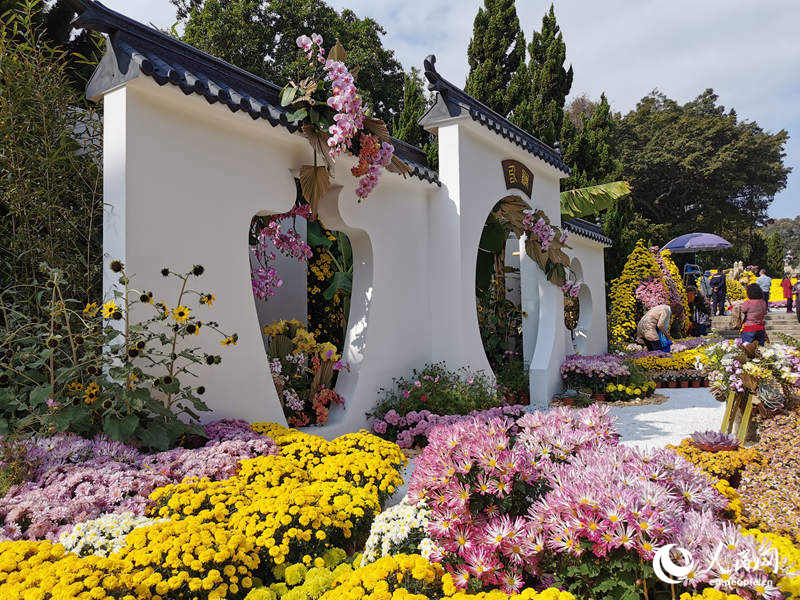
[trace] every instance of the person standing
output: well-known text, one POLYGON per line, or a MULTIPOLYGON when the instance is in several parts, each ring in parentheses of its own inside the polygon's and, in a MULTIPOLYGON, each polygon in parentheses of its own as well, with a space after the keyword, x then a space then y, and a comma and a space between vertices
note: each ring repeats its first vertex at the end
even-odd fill
POLYGON ((770 292, 772 283, 772 279, 767 275, 766 270, 762 268, 759 276, 756 280, 756 284, 761 288, 763 295, 764 299, 769 303, 770 292))
POLYGON ((787 313, 792 313, 793 303, 793 287, 788 273, 787 272, 781 282, 781 285, 783 293, 784 298, 786 301, 787 313))
POLYGON ((768 341, 765 325, 765 317, 767 313, 767 303, 763 297, 763 290, 755 283, 747 286, 746 292, 749 299, 742 303, 740 307, 743 319, 741 331, 741 336, 742 342, 747 343, 755 341, 764 346, 768 341))
POLYGON ((725 306, 727 294, 727 285, 725 272, 719 271, 714 273, 710 280, 712 303, 712 315, 725 315, 725 306))
POLYGON ((799 324, 800 322, 800 278, 798 278, 797 282, 794 284, 793 289, 795 296, 795 311, 797 318, 799 324))

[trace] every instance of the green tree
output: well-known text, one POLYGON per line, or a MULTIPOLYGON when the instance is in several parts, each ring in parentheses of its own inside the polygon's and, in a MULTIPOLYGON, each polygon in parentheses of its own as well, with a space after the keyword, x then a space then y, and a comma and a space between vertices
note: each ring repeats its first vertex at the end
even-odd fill
MULTIPOLYGON (((37 2, 27 2, 21 11, 7 13, 0 21, 0 79, 3 88, 0 97, 0 146, 2 150, 2 174, 0 181, 0 290, 5 290, 11 283, 43 281, 39 264, 44 262, 63 271, 69 284, 64 294, 87 301, 99 299, 101 294, 102 210, 102 175, 100 167, 101 120, 84 101, 83 93, 77 92, 69 75, 70 61, 69 52, 50 43, 35 10, 37 2)), ((19 310, 36 312, 37 300, 18 295, 11 299, 19 310)))
POLYGON ((554 145, 560 138, 564 117, 564 107, 566 98, 572 88, 573 68, 565 69, 566 47, 551 4, 549 11, 543 16, 541 32, 534 31, 532 40, 528 46, 529 61, 527 65, 521 65, 513 83, 511 93, 517 97, 517 102, 512 113, 511 120, 516 124, 536 136, 547 144, 554 145))
POLYGON ((791 253, 796 258, 800 258, 800 215, 793 219, 785 218, 778 219, 768 222, 762 231, 767 235, 777 233, 780 237, 787 251, 791 253))
POLYGON ((431 136, 417 123, 428 107, 428 102, 425 97, 423 83, 418 68, 412 68, 411 72, 405 75, 403 96, 400 107, 400 111, 392 121, 392 135, 396 138, 423 149, 430 143, 431 136))
POLYGON ((345 9, 340 14, 322 0, 171 0, 177 9, 177 17, 186 24, 182 40, 202 50, 281 86, 296 76, 305 63, 305 56, 298 50, 295 41, 300 34, 316 32, 323 36, 325 48, 331 48, 337 38, 348 51, 349 63, 360 66, 356 84, 376 116, 389 123, 400 108, 404 77, 403 71, 393 52, 383 47, 381 36, 386 32, 374 19, 358 17, 353 11, 345 9))
POLYGON ((467 52, 469 71, 465 87, 466 92, 502 116, 507 116, 516 104, 509 93, 509 86, 514 75, 525 58, 525 42, 515 7, 515 0, 484 0, 484 7, 479 7, 473 26, 473 33, 467 52))
POLYGON ((30 4, 32 21, 46 43, 66 51, 68 63, 67 72, 70 80, 77 91, 83 92, 95 65, 102 53, 101 44, 102 38, 99 34, 83 30, 73 35, 72 20, 77 15, 73 4, 70 0, 57 0, 53 2, 44 2, 40 0, 0 0, 0 16, 12 11, 25 11, 30 4))
POLYGON ((576 125, 572 118, 564 118, 561 135, 565 163, 569 165, 573 172, 571 177, 562 181, 562 190, 591 186, 621 179, 622 166, 617 145, 618 123, 604 94, 602 94, 599 102, 594 104, 589 117, 582 114, 578 116, 580 125, 576 125))
POLYGON ((766 132, 754 122, 739 120, 736 112, 719 105, 713 90, 707 90, 694 100, 681 105, 657 91, 643 98, 634 110, 621 119, 616 138, 621 150, 622 176, 633 188, 632 196, 603 219, 611 227, 605 231, 615 239, 615 246, 607 255, 607 270, 610 277, 616 276, 622 256, 631 250, 630 236, 641 236, 661 244, 678 235, 695 231, 705 231, 720 234, 731 242, 740 254, 745 245, 752 246, 758 226, 766 221, 768 208, 775 194, 785 187, 789 169, 783 163, 788 135, 785 130, 774 133, 766 132), (618 231, 623 240, 614 238, 618 231))
POLYGON ((774 277, 782 277, 784 272, 784 258, 786 251, 782 238, 776 231, 766 237, 766 262, 765 267, 770 275, 774 277))

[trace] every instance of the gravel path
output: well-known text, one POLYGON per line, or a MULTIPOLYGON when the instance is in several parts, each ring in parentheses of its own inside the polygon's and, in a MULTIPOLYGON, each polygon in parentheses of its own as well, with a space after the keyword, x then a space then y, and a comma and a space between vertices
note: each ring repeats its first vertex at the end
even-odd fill
POLYGON ((623 443, 644 447, 662 447, 667 444, 676 444, 695 431, 718 430, 722 421, 725 405, 715 400, 707 388, 670 388, 656 390, 660 394, 666 395, 669 399, 665 403, 657 405, 629 406, 615 406, 610 409, 618 419, 617 429, 622 436, 623 443))

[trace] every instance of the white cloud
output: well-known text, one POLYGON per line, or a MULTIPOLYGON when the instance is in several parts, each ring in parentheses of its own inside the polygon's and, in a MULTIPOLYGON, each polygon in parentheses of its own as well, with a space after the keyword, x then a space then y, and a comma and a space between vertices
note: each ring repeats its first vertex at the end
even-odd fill
MULTIPOLYGON (((656 87, 677 101, 686 101, 712 86, 726 107, 734 107, 742 118, 754 120, 770 131, 785 128, 798 139, 789 140, 787 164, 794 167, 787 190, 778 196, 770 212, 775 217, 800 214, 800 44, 796 28, 800 20, 800 2, 794 0, 595 0, 559 0, 555 11, 567 45, 568 58, 575 70, 573 95, 585 93, 594 98, 605 92, 616 111, 629 111, 641 97, 656 87)), ((371 16, 387 30, 385 45, 395 50, 404 67, 421 66, 426 54, 436 53, 438 71, 456 84, 462 85, 467 73, 466 50, 471 35, 473 18, 483 0, 332 0, 336 9, 349 8, 361 16, 371 16)), ((141 21, 169 28, 175 20, 173 7, 168 0, 104 0, 107 5, 141 21)), ((550 0, 517 0, 518 13, 527 39, 539 27, 550 0)))

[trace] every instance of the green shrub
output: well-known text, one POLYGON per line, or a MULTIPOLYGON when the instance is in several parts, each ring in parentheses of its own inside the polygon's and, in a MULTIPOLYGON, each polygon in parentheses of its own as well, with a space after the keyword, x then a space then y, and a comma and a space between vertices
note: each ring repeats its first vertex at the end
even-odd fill
POLYGON ((463 368, 456 370, 448 370, 444 362, 428 364, 420 371, 414 370, 411 377, 394 379, 393 388, 380 390, 380 396, 374 412, 369 415, 380 418, 393 408, 401 416, 413 411, 426 410, 439 415, 466 414, 476 410, 483 410, 503 405, 502 398, 498 398, 496 386, 485 373, 463 368))
POLYGON ((190 345, 200 328, 212 330, 222 336, 222 345, 235 345, 238 336, 224 334, 213 321, 201 322, 191 307, 190 297, 206 307, 213 305, 213 294, 188 288, 189 280, 202 275, 203 269, 199 264, 183 274, 163 269, 162 274, 177 280, 180 289, 175 307, 154 301, 153 293, 133 288, 121 262, 112 261, 111 270, 119 274, 119 286, 112 299, 100 306, 95 302, 86 304, 64 297, 65 277, 61 270, 41 267, 48 277, 44 285, 17 286, 0 294, 3 321, 0 325, 0 432, 67 431, 89 436, 102 432, 119 441, 134 440, 149 448, 165 449, 187 433, 203 433, 197 425, 198 412, 209 410, 199 396, 205 391, 203 387, 188 384, 196 369, 221 363, 221 356, 204 353, 200 347, 190 345), (38 302, 37 313, 47 315, 45 320, 31 318, 5 298, 14 298, 18 287, 33 289, 38 302), (137 303, 147 305, 152 315, 140 321, 133 321, 130 308, 137 303))

